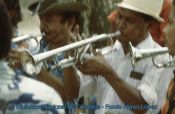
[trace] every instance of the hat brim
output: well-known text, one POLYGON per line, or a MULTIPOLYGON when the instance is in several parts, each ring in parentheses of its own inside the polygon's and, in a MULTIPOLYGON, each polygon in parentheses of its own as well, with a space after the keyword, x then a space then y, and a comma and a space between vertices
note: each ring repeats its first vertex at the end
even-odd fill
MULTIPOLYGON (((51 5, 46 8, 42 8, 42 6, 37 13, 40 15, 50 12, 58 12, 62 13, 67 12, 82 12, 88 9, 88 7, 86 5, 79 2, 70 2, 68 3, 55 3, 51 5)), ((40 2, 35 2, 37 3, 34 3, 28 7, 29 10, 33 12, 35 11, 39 3, 40 2)))
POLYGON ((160 22, 164 22, 164 19, 159 16, 155 16, 155 15, 147 12, 142 9, 137 8, 130 5, 126 3, 118 3, 117 6, 123 8, 127 9, 141 13, 145 14, 152 17, 158 21, 160 22))

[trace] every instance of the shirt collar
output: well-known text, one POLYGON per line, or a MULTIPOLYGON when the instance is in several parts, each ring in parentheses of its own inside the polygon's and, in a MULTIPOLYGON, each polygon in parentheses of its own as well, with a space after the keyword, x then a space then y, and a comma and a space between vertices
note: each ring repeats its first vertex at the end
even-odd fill
POLYGON ((136 46, 137 48, 142 49, 150 48, 154 48, 154 42, 150 33, 149 33, 147 37, 148 38, 146 38, 136 46))
MULTIPOLYGON (((136 46, 136 48, 143 49, 154 48, 155 44, 155 42, 154 42, 150 33, 148 33, 148 36, 141 42, 136 46)), ((116 47, 117 51, 120 51, 120 54, 124 56, 129 55, 129 53, 128 53, 125 55, 122 45, 117 39, 114 46, 116 47)))

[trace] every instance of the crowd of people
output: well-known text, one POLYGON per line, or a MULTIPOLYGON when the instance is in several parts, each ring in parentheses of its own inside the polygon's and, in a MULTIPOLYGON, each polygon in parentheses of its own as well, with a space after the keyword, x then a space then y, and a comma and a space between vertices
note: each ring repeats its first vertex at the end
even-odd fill
MULTIPOLYGON (((93 50, 90 54, 87 50, 86 56, 83 60, 79 58, 78 54, 84 51, 87 47, 80 47, 77 53, 77 49, 71 49, 65 52, 59 53, 44 60, 40 71, 34 75, 30 76, 24 71, 21 61, 23 53, 22 49, 28 50, 31 45, 29 40, 14 44, 11 40, 15 37, 20 36, 18 29, 18 24, 22 19, 21 10, 19 0, 0 0, 0 79, 0 114, 29 114, 33 113, 40 114, 80 114, 84 113, 89 114, 175 114, 175 58, 175 36, 175 0, 123 0, 117 4, 116 9, 107 17, 111 24, 111 32, 120 31, 120 36, 113 39, 113 46, 108 48, 115 49, 105 54, 93 50), (132 57, 129 43, 138 49, 153 50, 157 49, 161 50, 163 45, 167 47, 167 53, 156 56, 156 61, 167 64, 172 67, 165 67, 157 68, 153 62, 152 56, 138 60, 133 67, 131 60, 132 57), (57 65, 63 60, 71 57, 75 57, 74 64, 62 69, 58 67, 52 69, 52 66, 57 65), (86 95, 91 96, 91 100, 86 103, 86 95)), ((44 53, 83 40, 80 31, 82 32, 80 25, 82 13, 88 11, 88 5, 82 3, 75 0, 38 0, 27 7, 29 11, 39 16, 41 33, 45 33, 40 41, 40 49, 38 53, 44 53)))

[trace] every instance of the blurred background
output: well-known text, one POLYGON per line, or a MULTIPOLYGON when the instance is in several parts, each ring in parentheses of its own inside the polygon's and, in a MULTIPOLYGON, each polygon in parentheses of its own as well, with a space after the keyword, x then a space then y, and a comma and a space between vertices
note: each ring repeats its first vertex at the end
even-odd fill
POLYGON ((32 13, 29 11, 28 11, 27 7, 34 2, 38 0, 20 0, 20 3, 22 10, 23 21, 20 23, 19 23, 18 27, 19 25, 19 29, 22 34, 32 33, 33 34, 38 33, 40 32, 39 27, 39 19, 37 15, 31 16, 32 13))

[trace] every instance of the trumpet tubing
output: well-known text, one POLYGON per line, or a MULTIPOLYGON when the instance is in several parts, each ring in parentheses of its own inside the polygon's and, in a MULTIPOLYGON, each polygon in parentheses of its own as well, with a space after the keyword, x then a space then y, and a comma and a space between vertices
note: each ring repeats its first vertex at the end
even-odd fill
POLYGON ((155 60, 155 56, 157 56, 163 54, 169 53, 169 51, 167 47, 163 47, 159 48, 155 49, 157 48, 151 49, 140 49, 133 47, 131 43, 129 43, 130 48, 131 62, 134 68, 136 62, 140 60, 148 57, 152 57, 152 61, 155 67, 156 66, 157 68, 168 67, 174 67, 175 65, 175 60, 171 60, 165 63, 156 63, 155 60))
MULTIPOLYGON (((33 67, 32 69, 37 69, 37 64, 38 64, 43 61, 49 58, 62 53, 70 50, 73 49, 89 44, 93 43, 100 40, 106 40, 104 39, 120 36, 120 32, 118 31, 110 34, 102 34, 94 36, 90 38, 73 43, 70 44, 59 48, 55 49, 39 54, 33 56, 30 52, 27 51, 23 53, 22 58, 22 65, 26 73, 28 73, 30 75, 37 74, 37 72, 33 72, 29 71, 30 68, 27 66, 33 67), (28 64, 32 64, 33 65, 28 65, 28 64)), ((63 65, 68 66, 72 65, 72 64, 75 59, 76 58, 71 58, 73 59, 69 59, 65 60, 62 64, 60 61, 60 64, 56 65, 56 67, 63 66, 63 65), (69 63, 69 65, 66 65, 64 64, 69 63)))
POLYGON ((106 40, 104 39, 115 37, 120 35, 120 33, 118 30, 117 32, 109 34, 101 34, 96 36, 90 37, 92 38, 88 38, 84 40, 83 40, 73 43, 70 44, 56 49, 54 49, 50 51, 39 54, 35 56, 34 57, 35 61, 42 61, 57 54, 65 52, 69 50, 77 48, 81 46, 83 46, 87 44, 90 44, 100 40, 106 40))
POLYGON ((175 59, 173 57, 169 57, 170 60, 164 63, 160 63, 156 62, 155 57, 153 57, 152 61, 155 67, 156 65, 157 68, 168 67, 175 67, 175 59))
MULTIPOLYGON (((57 68, 63 69, 73 65, 75 64, 76 58, 74 57, 69 57, 68 59, 64 59, 60 61, 57 65, 53 66, 48 70, 51 70, 57 68)), ((99 52, 103 55, 104 55, 113 51, 116 50, 116 47, 106 46, 108 47, 105 47, 101 49, 97 49, 94 51, 99 52)), ((83 58, 87 58, 86 57, 84 54, 85 57, 83 58)))
POLYGON ((44 33, 39 33, 41 34, 32 35, 34 34, 29 34, 20 36, 12 39, 12 43, 18 43, 29 39, 36 38, 41 36, 42 38, 44 35, 44 33))

